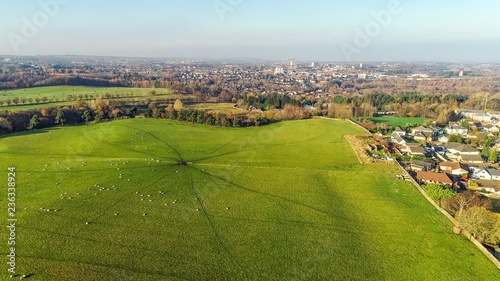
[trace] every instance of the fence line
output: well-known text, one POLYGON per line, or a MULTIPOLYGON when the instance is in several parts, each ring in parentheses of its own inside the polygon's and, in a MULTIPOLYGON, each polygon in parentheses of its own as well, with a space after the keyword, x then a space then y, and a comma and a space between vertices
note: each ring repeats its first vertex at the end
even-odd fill
POLYGON ((363 162, 358 154, 358 153, 348 137, 348 135, 344 135, 344 137, 347 141, 357 158, 360 163, 360 164, 364 164, 364 162, 363 162))

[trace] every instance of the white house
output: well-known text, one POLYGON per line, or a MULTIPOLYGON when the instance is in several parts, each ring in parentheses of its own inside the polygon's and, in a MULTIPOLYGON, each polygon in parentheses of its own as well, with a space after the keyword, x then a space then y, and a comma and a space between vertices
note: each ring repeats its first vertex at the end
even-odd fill
POLYGON ((461 126, 455 123, 451 123, 451 121, 449 125, 446 129, 447 134, 450 135, 455 135, 466 136, 468 132, 468 129, 461 126))
POLYGON ((492 178, 492 180, 500 180, 500 169, 489 168, 487 169, 490 174, 492 178))
POLYGON ((477 167, 477 166, 473 168, 473 173, 472 178, 475 179, 491 180, 492 178, 492 176, 489 172, 484 166, 481 166, 477 167))
POLYGON ((446 143, 445 147, 450 153, 457 156, 460 155, 479 155, 480 153, 478 150, 473 147, 472 146, 458 143, 446 143))
POLYGON ((401 146, 405 146, 406 145, 406 141, 401 137, 402 136, 394 132, 391 136, 391 140, 392 142, 397 144, 401 146))
POLYGON ((402 137, 406 136, 407 132, 406 131, 401 129, 400 127, 396 127, 394 131, 393 130, 393 134, 397 134, 401 136, 402 137))

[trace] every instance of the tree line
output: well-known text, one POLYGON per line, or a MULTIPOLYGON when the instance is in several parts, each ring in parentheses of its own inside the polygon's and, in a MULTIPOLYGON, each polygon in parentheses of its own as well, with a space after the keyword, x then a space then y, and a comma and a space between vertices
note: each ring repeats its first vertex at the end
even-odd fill
POLYGON ((231 111, 225 113, 188 108, 184 108, 183 102, 179 98, 172 104, 165 106, 159 106, 157 102, 151 102, 139 105, 127 103, 122 101, 98 98, 88 103, 80 100, 75 101, 73 105, 54 108, 46 108, 35 110, 13 111, 0 111, 0 134, 4 134, 45 128, 58 125, 92 123, 96 123, 125 118, 135 118, 138 114, 148 118, 159 118, 206 125, 228 127, 239 127, 260 126, 284 120, 294 120, 310 118, 317 115, 322 115, 322 112, 306 109, 288 104, 282 109, 278 109, 256 112, 243 112, 235 113, 231 111))

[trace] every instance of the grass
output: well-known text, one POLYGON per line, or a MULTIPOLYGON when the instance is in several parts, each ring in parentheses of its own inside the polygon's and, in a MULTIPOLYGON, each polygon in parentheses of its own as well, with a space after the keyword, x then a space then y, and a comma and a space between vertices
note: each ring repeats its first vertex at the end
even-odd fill
POLYGON ((234 105, 236 104, 232 103, 194 103, 192 104, 187 104, 186 107, 190 109, 195 109, 209 111, 216 111, 224 113, 233 112, 237 113, 240 112, 246 112, 246 110, 243 110, 239 108, 235 108, 234 105))
POLYGON ((417 126, 421 125, 425 122, 426 118, 414 118, 394 117, 373 117, 369 118, 365 118, 372 121, 375 123, 387 123, 391 126, 403 126, 408 124, 417 126))
POLYGON ((55 107, 74 104, 74 101, 67 101, 67 96, 71 94, 72 95, 78 97, 81 95, 83 100, 89 100, 91 95, 96 98, 99 95, 103 96, 108 92, 114 99, 118 93, 120 95, 119 99, 130 99, 132 93, 132 97, 142 97, 147 95, 151 91, 156 91, 156 96, 147 96, 152 99, 158 98, 173 97, 174 95, 172 91, 168 89, 144 88, 137 88, 115 87, 110 88, 102 87, 74 86, 50 86, 46 87, 40 87, 21 89, 0 91, 0 99, 5 102, 0 106, 0 110, 11 110, 15 111, 33 109, 37 109, 47 107, 55 107), (7 98, 12 100, 15 97, 32 98, 34 101, 30 104, 22 104, 20 101, 18 105, 11 104, 10 107, 6 102, 7 98), (43 97, 47 97, 50 101, 46 103, 36 103, 35 99, 37 98, 41 99, 43 97))
MULTIPOLYGON (((394 178, 399 171, 393 165, 360 165, 343 135, 363 134, 361 129, 347 122, 318 119, 278 123, 258 128, 221 128, 151 119, 136 119, 86 126, 64 127, 7 136, 0 139, 1 166, 4 171, 11 165, 17 168, 17 269, 20 274, 32 274, 35 280, 379 280, 499 280, 500 272, 468 239, 452 234, 452 224, 428 203, 412 185, 394 178), (47 212, 39 208, 58 209, 60 212, 47 212), (184 160, 191 165, 177 165, 184 160)), ((6 271, 7 246, 0 248, 3 276, 6 271)), ((7 229, 2 227, 0 244, 6 245, 7 229)), ((0 195, 5 204, 5 187, 0 195)))

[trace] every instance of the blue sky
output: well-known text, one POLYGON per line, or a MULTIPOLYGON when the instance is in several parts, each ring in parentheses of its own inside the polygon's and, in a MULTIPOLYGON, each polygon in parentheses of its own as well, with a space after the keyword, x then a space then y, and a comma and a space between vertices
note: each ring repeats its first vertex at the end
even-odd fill
POLYGON ((213 58, 256 58, 272 60, 283 60, 292 56, 298 60, 333 61, 409 61, 424 60, 429 61, 500 60, 500 16, 500 1, 428 0, 360 0, 356 1, 318 0, 305 1, 247 0, 169 0, 165 1, 99 0, 27 0, 23 1, 1 1, 0 6, 0 54, 35 55, 61 55, 65 54, 90 55, 213 58), (57 6, 54 13, 49 14, 40 3, 52 3, 51 7, 57 6), (384 14, 384 21, 378 20, 375 14, 384 14), (388 9, 391 4, 398 9, 388 9), (361 36, 367 39, 360 43, 361 36))

